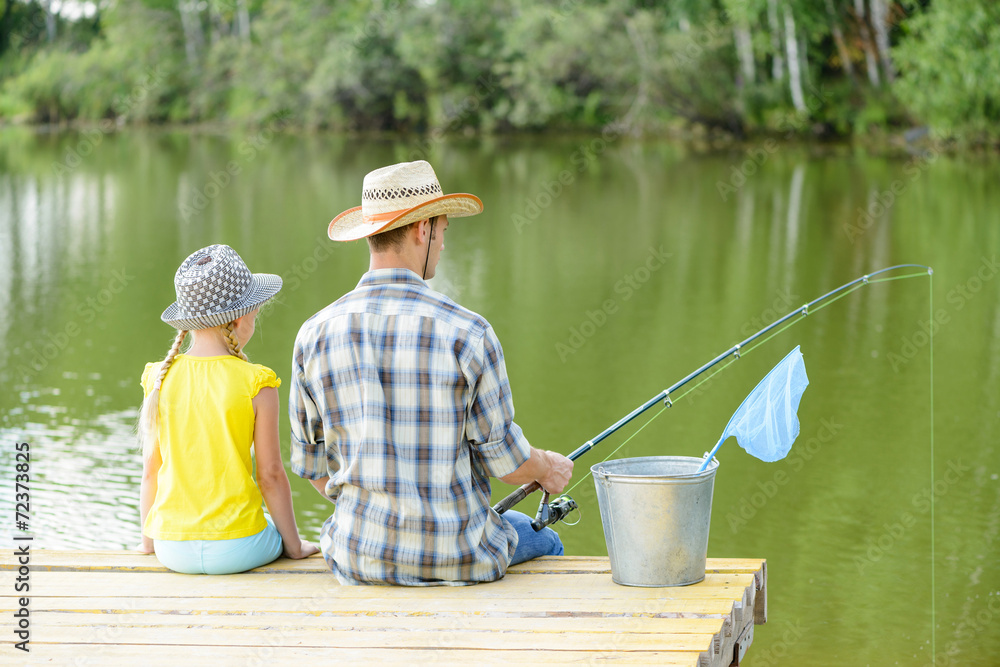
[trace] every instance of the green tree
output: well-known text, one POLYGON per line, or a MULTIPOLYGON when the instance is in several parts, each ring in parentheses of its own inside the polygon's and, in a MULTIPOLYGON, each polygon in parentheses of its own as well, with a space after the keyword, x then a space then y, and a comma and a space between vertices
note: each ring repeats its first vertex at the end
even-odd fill
POLYGON ((964 134, 974 141, 999 137, 998 126, 1000 119, 1000 5, 990 0, 952 0, 946 3, 937 1, 927 9, 916 13, 903 24, 906 37, 894 48, 893 53, 901 74, 894 87, 897 95, 918 119, 931 125, 937 132, 947 135, 964 134))

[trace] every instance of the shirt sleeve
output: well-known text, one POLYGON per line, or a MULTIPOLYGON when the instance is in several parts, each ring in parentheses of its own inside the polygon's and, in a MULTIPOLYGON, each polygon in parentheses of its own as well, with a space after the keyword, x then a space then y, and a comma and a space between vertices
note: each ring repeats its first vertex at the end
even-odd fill
POLYGON ((256 396, 263 387, 280 387, 281 381, 273 370, 265 366, 259 365, 255 365, 255 373, 253 390, 251 395, 256 396))
POLYGON ((513 472, 530 458, 531 449, 519 426, 513 421, 514 407, 501 346, 492 328, 488 326, 482 339, 481 364, 478 382, 476 382, 466 427, 466 436, 486 471, 493 477, 501 477, 513 472))
POLYGON ((289 396, 289 415, 291 426, 290 461, 292 471, 301 477, 308 479, 320 479, 329 475, 324 437, 322 418, 319 408, 310 390, 310 384, 304 373, 303 349, 297 340, 293 353, 290 391, 289 396))
POLYGON ((140 383, 143 389, 144 396, 147 396, 152 390, 152 386, 155 381, 155 377, 158 372, 162 362, 151 362, 146 364, 142 374, 140 383))

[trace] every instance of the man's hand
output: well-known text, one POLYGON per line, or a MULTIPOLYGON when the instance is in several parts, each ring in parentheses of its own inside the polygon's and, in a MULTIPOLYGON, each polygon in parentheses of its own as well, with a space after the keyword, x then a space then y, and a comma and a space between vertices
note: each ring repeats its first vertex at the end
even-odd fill
POLYGON ((537 479, 543 490, 551 494, 559 494, 564 490, 572 476, 574 466, 574 462, 562 454, 550 451, 542 451, 542 453, 548 461, 548 472, 537 479))
POLYGON ((574 465, 573 461, 562 455, 552 451, 542 450, 532 447, 530 458, 513 472, 500 478, 504 482, 509 484, 518 485, 537 481, 547 492, 557 494, 563 491, 571 478, 574 465))

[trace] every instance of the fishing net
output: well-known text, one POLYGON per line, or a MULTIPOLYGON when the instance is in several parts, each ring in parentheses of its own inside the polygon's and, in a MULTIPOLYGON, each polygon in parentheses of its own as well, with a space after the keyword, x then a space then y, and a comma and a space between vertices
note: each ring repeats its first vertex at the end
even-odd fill
POLYGON ((719 442, 723 442, 730 436, 735 436, 740 446, 753 456, 767 462, 778 461, 786 456, 799 432, 797 411, 801 397, 808 383, 803 357, 797 345, 787 356, 768 373, 746 398, 731 418, 719 442))

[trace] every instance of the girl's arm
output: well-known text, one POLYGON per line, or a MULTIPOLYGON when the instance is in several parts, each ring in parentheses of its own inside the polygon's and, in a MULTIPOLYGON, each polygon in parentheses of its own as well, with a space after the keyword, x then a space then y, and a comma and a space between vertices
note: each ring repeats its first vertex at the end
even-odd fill
POLYGON ((140 489, 140 523, 141 543, 137 546, 137 550, 143 553, 154 553, 154 544, 152 538, 147 537, 143 532, 147 517, 156 495, 157 489, 157 477, 162 461, 158 445, 149 458, 143 461, 143 474, 140 489))
POLYGON ((318 552, 317 546, 301 539, 296 526, 289 483, 281 459, 278 430, 279 420, 278 414, 279 406, 278 390, 274 387, 263 387, 252 401, 256 415, 254 434, 254 444, 258 484, 276 527, 281 535, 285 555, 296 560, 318 552))

